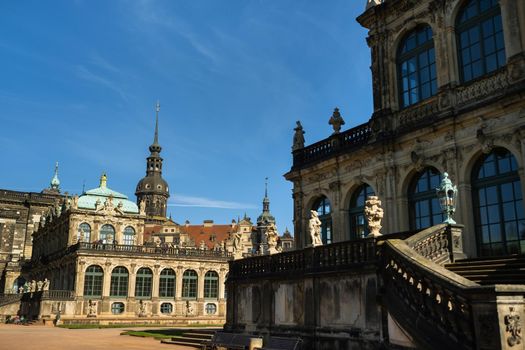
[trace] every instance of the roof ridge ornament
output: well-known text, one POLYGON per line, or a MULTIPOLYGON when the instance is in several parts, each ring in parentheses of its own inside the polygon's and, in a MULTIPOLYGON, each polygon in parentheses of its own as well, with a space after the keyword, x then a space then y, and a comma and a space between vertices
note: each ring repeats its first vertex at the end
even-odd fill
POLYGON ((102 174, 100 179, 100 183, 99 187, 102 188, 107 188, 107 177, 106 172, 102 172, 104 173, 102 174))

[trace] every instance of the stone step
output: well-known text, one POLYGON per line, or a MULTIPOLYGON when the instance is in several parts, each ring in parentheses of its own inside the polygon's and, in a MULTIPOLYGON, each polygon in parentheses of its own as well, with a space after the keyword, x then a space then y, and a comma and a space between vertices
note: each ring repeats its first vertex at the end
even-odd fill
POLYGON ((184 337, 197 338, 205 340, 208 340, 212 338, 213 337, 213 333, 209 333, 191 332, 183 333, 183 335, 184 337))
POLYGON ((161 342, 163 344, 182 345, 182 346, 191 347, 198 349, 202 348, 201 347, 201 344, 191 343, 185 342, 183 341, 163 339, 161 342))
POLYGON ((171 340, 176 341, 181 341, 189 343, 200 344, 204 341, 209 340, 207 339, 191 337, 189 337, 182 335, 184 336, 175 336, 171 338, 171 340))

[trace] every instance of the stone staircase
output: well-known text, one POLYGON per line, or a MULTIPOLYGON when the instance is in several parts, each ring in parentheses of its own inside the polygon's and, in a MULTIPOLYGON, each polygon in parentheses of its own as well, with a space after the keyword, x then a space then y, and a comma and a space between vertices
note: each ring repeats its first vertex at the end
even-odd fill
POLYGON ((493 257, 470 259, 459 260, 453 263, 446 264, 445 268, 463 277, 482 285, 507 284, 525 284, 525 256, 521 255, 513 255, 515 256, 497 257, 493 257))
POLYGON ((211 340, 216 331, 223 330, 218 328, 214 328, 212 329, 192 329, 185 332, 180 336, 172 337, 171 340, 167 339, 162 340, 161 343, 166 344, 182 345, 183 346, 192 347, 200 349, 203 342, 211 340))

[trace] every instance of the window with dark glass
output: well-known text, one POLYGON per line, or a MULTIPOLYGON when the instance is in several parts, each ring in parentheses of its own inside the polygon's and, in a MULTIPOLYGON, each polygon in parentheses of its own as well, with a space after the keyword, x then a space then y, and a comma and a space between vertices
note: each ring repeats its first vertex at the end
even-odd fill
POLYGON ((432 37, 432 29, 428 26, 422 26, 409 33, 401 42, 399 47, 397 64, 398 68, 400 97, 401 101, 401 109, 417 103, 436 94, 437 90, 435 55, 434 45, 432 37))
POLYGON ((136 298, 147 298, 151 297, 152 283, 152 279, 153 275, 152 271, 148 268, 140 268, 137 272, 136 278, 135 293, 136 298))
POLYGON ((474 169, 472 176, 473 198, 476 230, 479 252, 480 256, 492 256, 512 254, 525 254, 525 216, 520 178, 517 170, 518 168, 515 157, 507 149, 498 148, 489 154, 482 157, 474 169))
POLYGON ((161 271, 160 275, 159 286, 159 296, 163 298, 171 297, 170 298, 175 296, 176 275, 174 270, 169 268, 161 271))
POLYGON ((115 268, 114 268, 111 275, 110 294, 111 297, 126 297, 128 292, 128 281, 129 275, 128 270, 124 267, 120 266, 115 268))
POLYGON ((324 196, 318 200, 314 205, 312 209, 317 211, 319 219, 321 222, 321 237, 323 244, 328 244, 332 243, 332 227, 331 210, 331 206, 330 201, 324 196))
POLYGON ((500 8, 498 4, 498 0, 471 0, 467 2, 459 13, 457 19, 456 27, 459 55, 460 69, 462 76, 462 80, 466 82, 496 70, 504 65, 506 61, 504 41, 500 8))
POLYGON ((124 311, 125 307, 124 303, 120 302, 116 302, 111 304, 111 310, 112 314, 122 314, 124 311))
POLYGON ((106 224, 101 227, 99 239, 104 243, 112 244, 114 239, 115 239, 115 230, 113 226, 108 224, 106 224))
POLYGON ((218 296, 218 283, 219 277, 217 272, 213 271, 209 271, 205 274, 204 281, 204 298, 212 298, 216 299, 218 296))
POLYGON ((363 238, 368 235, 368 226, 367 226, 364 214, 364 208, 365 202, 368 196, 375 195, 374 190, 367 184, 363 184, 356 190, 352 196, 350 203, 349 209, 350 227, 350 239, 354 239, 363 238))
POLYGON ((438 170, 434 168, 426 168, 415 177, 409 189, 408 200, 409 200, 410 228, 416 230, 425 228, 442 223, 444 219, 443 215, 436 192, 436 188, 439 187, 442 177, 438 170))
POLYGON ((133 227, 129 226, 128 226, 124 229, 123 236, 123 240, 122 244, 127 245, 134 245, 135 239, 135 231, 133 227))
POLYGON ((161 313, 166 314, 171 314, 173 311, 173 305, 170 303, 162 303, 160 307, 161 313))
POLYGON ((211 315, 216 314, 217 310, 217 308, 216 304, 212 303, 207 303, 205 306, 205 308, 206 314, 211 315))
POLYGON ((95 265, 91 265, 86 269, 84 283, 84 296, 97 297, 102 296, 103 275, 103 269, 99 266, 95 265))
POLYGON ((78 241, 89 242, 91 241, 91 228, 89 224, 87 223, 81 223, 78 228, 78 232, 77 239, 78 241))
POLYGON ((182 296, 184 298, 189 298, 193 299, 197 297, 197 285, 198 277, 197 273, 193 270, 186 270, 183 275, 182 296))

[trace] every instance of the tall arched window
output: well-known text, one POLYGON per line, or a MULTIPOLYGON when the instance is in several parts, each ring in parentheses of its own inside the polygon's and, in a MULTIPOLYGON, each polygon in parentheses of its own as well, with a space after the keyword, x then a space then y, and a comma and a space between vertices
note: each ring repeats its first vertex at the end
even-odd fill
POLYGON ((357 239, 366 237, 368 234, 368 227, 365 221, 364 212, 364 208, 365 202, 368 196, 375 195, 374 190, 367 184, 363 184, 356 190, 352 196, 350 203, 349 209, 350 227, 350 239, 357 239))
POLYGON ((437 90, 437 86, 434 45, 432 37, 432 29, 428 26, 421 26, 409 33, 401 42, 398 51, 398 58, 397 63, 398 67, 400 98, 401 101, 400 106, 404 108, 417 103, 436 94, 437 90))
POLYGON ((91 240, 91 228, 89 224, 87 223, 81 223, 78 228, 77 239, 77 241, 88 242, 92 241, 91 240))
POLYGON ((104 243, 112 244, 114 239, 115 239, 115 230, 113 226, 108 224, 106 224, 101 227, 99 239, 104 243))
POLYGON ((184 298, 193 299, 197 298, 197 287, 198 277, 197 273, 193 270, 186 270, 183 275, 182 296, 184 298))
POLYGON ((162 270, 160 274, 159 289, 159 296, 164 298, 168 297, 171 298, 175 296, 176 275, 173 269, 166 268, 162 270))
POLYGON ((96 265, 91 265, 86 269, 84 283, 84 296, 97 297, 102 296, 103 276, 104 275, 103 270, 100 266, 96 265))
POLYGON ((126 297, 128 292, 128 284, 129 272, 125 267, 119 266, 114 268, 111 275, 110 294, 111 297, 126 297))
POLYGON ((217 299, 218 295, 218 286, 219 276, 217 272, 213 271, 209 271, 205 274, 204 281, 204 298, 217 299))
POLYGON ((136 298, 150 298, 152 289, 152 280, 153 274, 150 268, 140 268, 137 272, 136 278, 135 293, 136 298))
POLYGON ((129 226, 128 226, 124 229, 123 236, 123 240, 122 244, 127 245, 134 245, 135 239, 135 231, 133 227, 129 226))
POLYGON ((409 189, 408 197, 409 203, 410 225, 411 229, 422 229, 442 223, 444 220, 443 214, 436 193, 436 188, 439 187, 442 177, 437 169, 430 167, 420 172, 414 179, 409 189))
POLYGON ((507 149, 498 148, 489 154, 482 157, 473 170, 472 179, 474 211, 479 254, 483 256, 491 256, 511 254, 525 254, 525 215, 520 181, 518 173, 516 159, 507 149))
POLYGON ((456 29, 458 45, 459 63, 460 69, 463 81, 469 81, 496 70, 504 65, 506 61, 505 50, 500 8, 498 4, 498 0, 471 0, 467 2, 459 13, 457 18, 456 29))
POLYGON ((328 244, 332 243, 332 228, 331 209, 331 205, 329 200, 324 196, 316 201, 312 209, 313 210, 317 211, 319 218, 321 222, 321 237, 323 244, 328 244))

